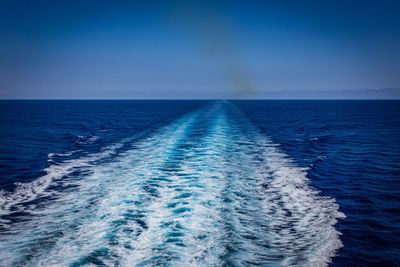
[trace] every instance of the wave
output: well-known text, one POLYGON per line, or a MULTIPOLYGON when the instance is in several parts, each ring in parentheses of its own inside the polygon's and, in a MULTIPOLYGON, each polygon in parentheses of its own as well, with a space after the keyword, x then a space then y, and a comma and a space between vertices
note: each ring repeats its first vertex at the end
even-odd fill
POLYGON ((100 137, 91 135, 87 136, 83 136, 79 135, 76 140, 76 143, 79 144, 83 145, 87 144, 91 144, 97 140, 98 140, 98 138, 100 137))
POLYGON ((1 210, 6 213, 21 209, 28 210, 32 216, 28 219, 15 223, 1 222, 9 227, 0 238, 0 253, 5 264, 23 266, 79 266, 89 264, 113 266, 146 265, 210 266, 235 265, 325 266, 330 262, 337 249, 341 247, 340 234, 334 227, 337 219, 344 217, 334 199, 320 196, 317 190, 310 187, 305 170, 300 168, 267 137, 261 134, 255 126, 234 106, 228 102, 218 102, 213 105, 188 114, 144 139, 134 143, 131 147, 105 164, 88 164, 89 159, 74 160, 52 167, 55 173, 52 177, 40 178, 25 191, 18 189, 13 194, 1 197, 1 210), (49 194, 52 183, 61 181, 64 173, 80 167, 91 170, 85 178, 67 181, 75 187, 70 192, 57 195, 45 203, 28 206, 24 204, 42 195, 49 194))
MULTIPOLYGON (((108 157, 113 154, 117 148, 121 147, 122 144, 115 144, 105 147, 101 152, 77 159, 72 159, 64 161, 62 164, 53 164, 43 170, 46 174, 29 183, 16 183, 17 187, 13 192, 10 192, 2 190, 0 192, 0 227, 7 227, 8 220, 3 218, 7 215, 14 213, 18 213, 30 209, 26 205, 26 203, 36 200, 41 197, 44 198, 57 194, 57 190, 48 190, 50 186, 56 186, 67 182, 62 179, 79 168, 88 167, 96 161, 108 157)), ((55 163, 53 159, 56 156, 69 156, 73 154, 72 152, 58 154, 54 153, 50 153, 48 156, 50 162, 55 163)))
POLYGON ((67 157, 72 155, 76 152, 74 151, 68 151, 70 152, 60 153, 49 153, 48 156, 49 159, 53 159, 55 157, 67 157))

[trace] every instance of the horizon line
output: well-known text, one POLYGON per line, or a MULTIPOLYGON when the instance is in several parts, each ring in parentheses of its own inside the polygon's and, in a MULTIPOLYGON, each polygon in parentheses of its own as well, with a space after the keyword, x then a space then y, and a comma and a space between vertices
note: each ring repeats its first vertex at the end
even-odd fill
POLYGON ((0 97, 0 101, 147 101, 151 100, 158 101, 191 101, 195 100, 200 101, 211 100, 218 101, 241 101, 239 100, 248 101, 273 101, 277 100, 292 101, 337 101, 346 100, 371 101, 375 101, 379 100, 386 101, 399 101, 400 98, 7 98, 1 99, 0 97))

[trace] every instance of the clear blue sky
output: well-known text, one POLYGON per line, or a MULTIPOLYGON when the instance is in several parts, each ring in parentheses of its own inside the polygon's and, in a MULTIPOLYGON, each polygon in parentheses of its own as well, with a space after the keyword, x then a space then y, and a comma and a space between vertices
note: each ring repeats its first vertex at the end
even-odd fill
POLYGON ((50 99, 101 98, 127 99, 144 98, 400 98, 400 1, 202 1, 0 1, 0 99, 19 98, 50 99))

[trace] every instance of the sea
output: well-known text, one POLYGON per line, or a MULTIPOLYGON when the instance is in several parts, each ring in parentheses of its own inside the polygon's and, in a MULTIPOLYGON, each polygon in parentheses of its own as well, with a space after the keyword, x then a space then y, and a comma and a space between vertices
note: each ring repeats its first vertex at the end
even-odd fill
POLYGON ((388 100, 128 100, 1 100, 0 105, 0 266, 270 266, 400 266, 400 101, 388 100))

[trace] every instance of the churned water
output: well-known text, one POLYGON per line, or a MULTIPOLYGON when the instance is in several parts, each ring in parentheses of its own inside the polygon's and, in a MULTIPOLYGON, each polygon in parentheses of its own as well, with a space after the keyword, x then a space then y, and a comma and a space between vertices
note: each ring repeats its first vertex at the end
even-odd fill
POLYGON ((399 261, 400 162, 399 129, 400 108, 397 101, 1 101, 0 146, 0 246, 1 266, 257 266, 396 265, 399 261))

